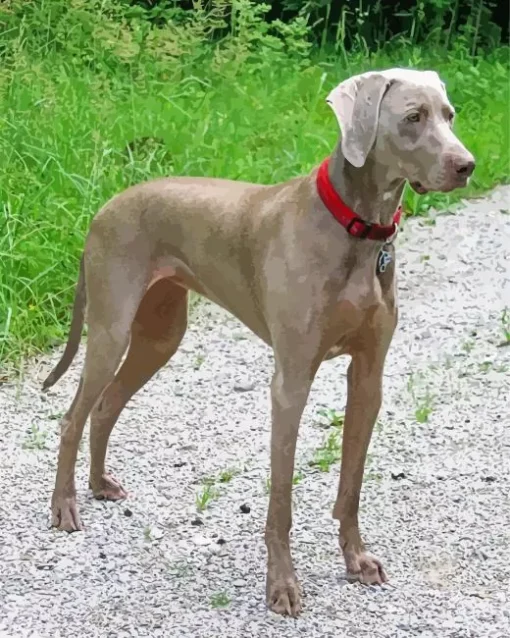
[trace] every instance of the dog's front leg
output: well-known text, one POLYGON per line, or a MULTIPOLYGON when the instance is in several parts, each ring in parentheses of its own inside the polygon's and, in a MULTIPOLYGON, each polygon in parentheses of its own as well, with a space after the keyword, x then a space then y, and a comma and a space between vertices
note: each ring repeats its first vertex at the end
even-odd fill
POLYGON ((268 554, 267 593, 267 605, 277 613, 296 616, 301 608, 300 590, 295 574, 290 551, 289 536, 292 523, 291 500, 295 452, 299 425, 317 366, 303 365, 302 361, 283 365, 277 364, 271 387, 272 410, 271 459, 271 481, 270 498, 265 537, 268 554))
POLYGON ((340 520, 340 544, 345 560, 348 577, 364 584, 381 584, 388 579, 379 560, 366 551, 360 535, 358 521, 358 510, 366 456, 374 425, 382 402, 382 379, 384 362, 388 344, 380 345, 369 352, 365 351, 354 354, 347 373, 348 393, 343 435, 341 475, 337 499, 334 508, 333 517, 340 520))

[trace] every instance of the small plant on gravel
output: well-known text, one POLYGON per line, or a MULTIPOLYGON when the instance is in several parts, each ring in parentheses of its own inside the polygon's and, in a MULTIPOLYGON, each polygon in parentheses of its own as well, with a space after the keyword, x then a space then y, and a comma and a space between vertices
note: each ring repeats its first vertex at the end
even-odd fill
POLYGON ((46 442, 47 436, 47 432, 43 430, 36 424, 32 424, 22 444, 22 449, 36 450, 40 450, 47 449, 46 442))
POLYGON ((415 407, 414 415, 417 422, 422 424, 428 422, 430 414, 432 413, 434 404, 434 397, 426 387, 424 392, 417 392, 417 378, 421 383, 422 375, 416 376, 412 373, 408 382, 408 390, 412 397, 415 407))
POLYGON ((210 505, 211 501, 218 497, 218 491, 214 488, 214 484, 208 483, 204 485, 202 490, 196 494, 195 499, 196 506, 198 511, 202 512, 210 505))
POLYGON ((333 430, 326 439, 323 445, 316 450, 313 460, 310 463, 310 465, 318 467, 322 472, 328 472, 331 466, 340 460, 342 448, 338 432, 333 430))
POLYGON ((479 365, 479 371, 484 373, 485 372, 489 371, 493 366, 493 365, 492 361, 487 361, 489 360, 482 362, 479 365))
POLYGON ((225 608, 229 605, 231 601, 228 595, 224 592, 219 592, 212 595, 210 603, 213 609, 220 609, 225 608))
POLYGON ((500 364, 493 363, 492 361, 485 361, 478 364, 478 369, 481 373, 485 373, 491 370, 498 373, 504 373, 508 371, 508 366, 502 363, 500 364))
POLYGON ((433 404, 434 398, 427 389, 425 393, 418 401, 415 411, 415 417, 417 422, 422 424, 428 422, 429 417, 433 410, 433 404))
POLYGON ((328 423, 327 423, 326 427, 343 427, 345 417, 344 413, 329 408, 319 409, 318 414, 326 419, 328 423))
POLYGON ((202 354, 198 354, 195 359, 194 364, 193 366, 195 370, 197 370, 201 367, 205 360, 205 356, 202 354))
POLYGON ((219 480, 220 483, 229 483, 232 479, 232 478, 240 473, 240 470, 239 470, 235 468, 231 468, 224 470, 220 473, 219 480))
POLYGON ((472 351, 475 345, 474 341, 472 340, 468 340, 464 342, 462 348, 465 353, 468 354, 472 351))
POLYGON ((304 477, 304 473, 302 471, 298 470, 298 471, 294 473, 293 480, 293 485, 297 485, 302 481, 304 477))
POLYGON ((501 319, 501 327, 504 337, 504 341, 499 346, 510 345, 510 310, 506 307, 502 310, 501 319))
MULTIPOLYGON (((293 485, 297 485, 304 479, 305 475, 301 470, 299 470, 294 473, 292 481, 293 485)), ((270 494, 271 488, 271 480, 268 476, 265 481, 265 490, 266 494, 270 494)))

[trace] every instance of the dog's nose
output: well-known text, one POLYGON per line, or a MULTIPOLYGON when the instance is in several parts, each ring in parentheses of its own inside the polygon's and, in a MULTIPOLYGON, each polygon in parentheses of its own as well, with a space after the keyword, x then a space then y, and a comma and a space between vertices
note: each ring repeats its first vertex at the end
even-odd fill
POLYGON ((458 175, 464 177, 470 177, 475 169, 475 163, 473 159, 468 160, 462 160, 455 162, 455 169, 458 175))

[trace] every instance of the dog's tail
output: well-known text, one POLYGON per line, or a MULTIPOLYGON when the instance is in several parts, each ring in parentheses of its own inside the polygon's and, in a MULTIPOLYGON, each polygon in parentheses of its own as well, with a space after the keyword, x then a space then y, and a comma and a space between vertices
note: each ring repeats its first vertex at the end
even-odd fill
POLYGON ((76 289, 70 331, 67 343, 63 354, 57 365, 43 383, 42 388, 45 391, 56 383, 60 378, 68 369, 76 354, 80 344, 82 331, 84 323, 86 302, 86 292, 84 262, 84 256, 82 255, 80 263, 80 268, 78 281, 76 289))

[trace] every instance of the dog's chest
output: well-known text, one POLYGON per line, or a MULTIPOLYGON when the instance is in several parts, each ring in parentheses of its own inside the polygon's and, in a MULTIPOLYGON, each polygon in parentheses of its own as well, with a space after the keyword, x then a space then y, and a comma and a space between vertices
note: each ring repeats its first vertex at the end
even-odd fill
POLYGON ((368 347, 379 339, 382 331, 393 329, 396 306, 394 289, 395 267, 395 253, 393 245, 386 245, 378 256, 375 268, 358 272, 348 280, 345 286, 339 293, 334 305, 332 316, 332 344, 325 358, 330 359, 339 355, 351 353, 354 349, 368 347))

